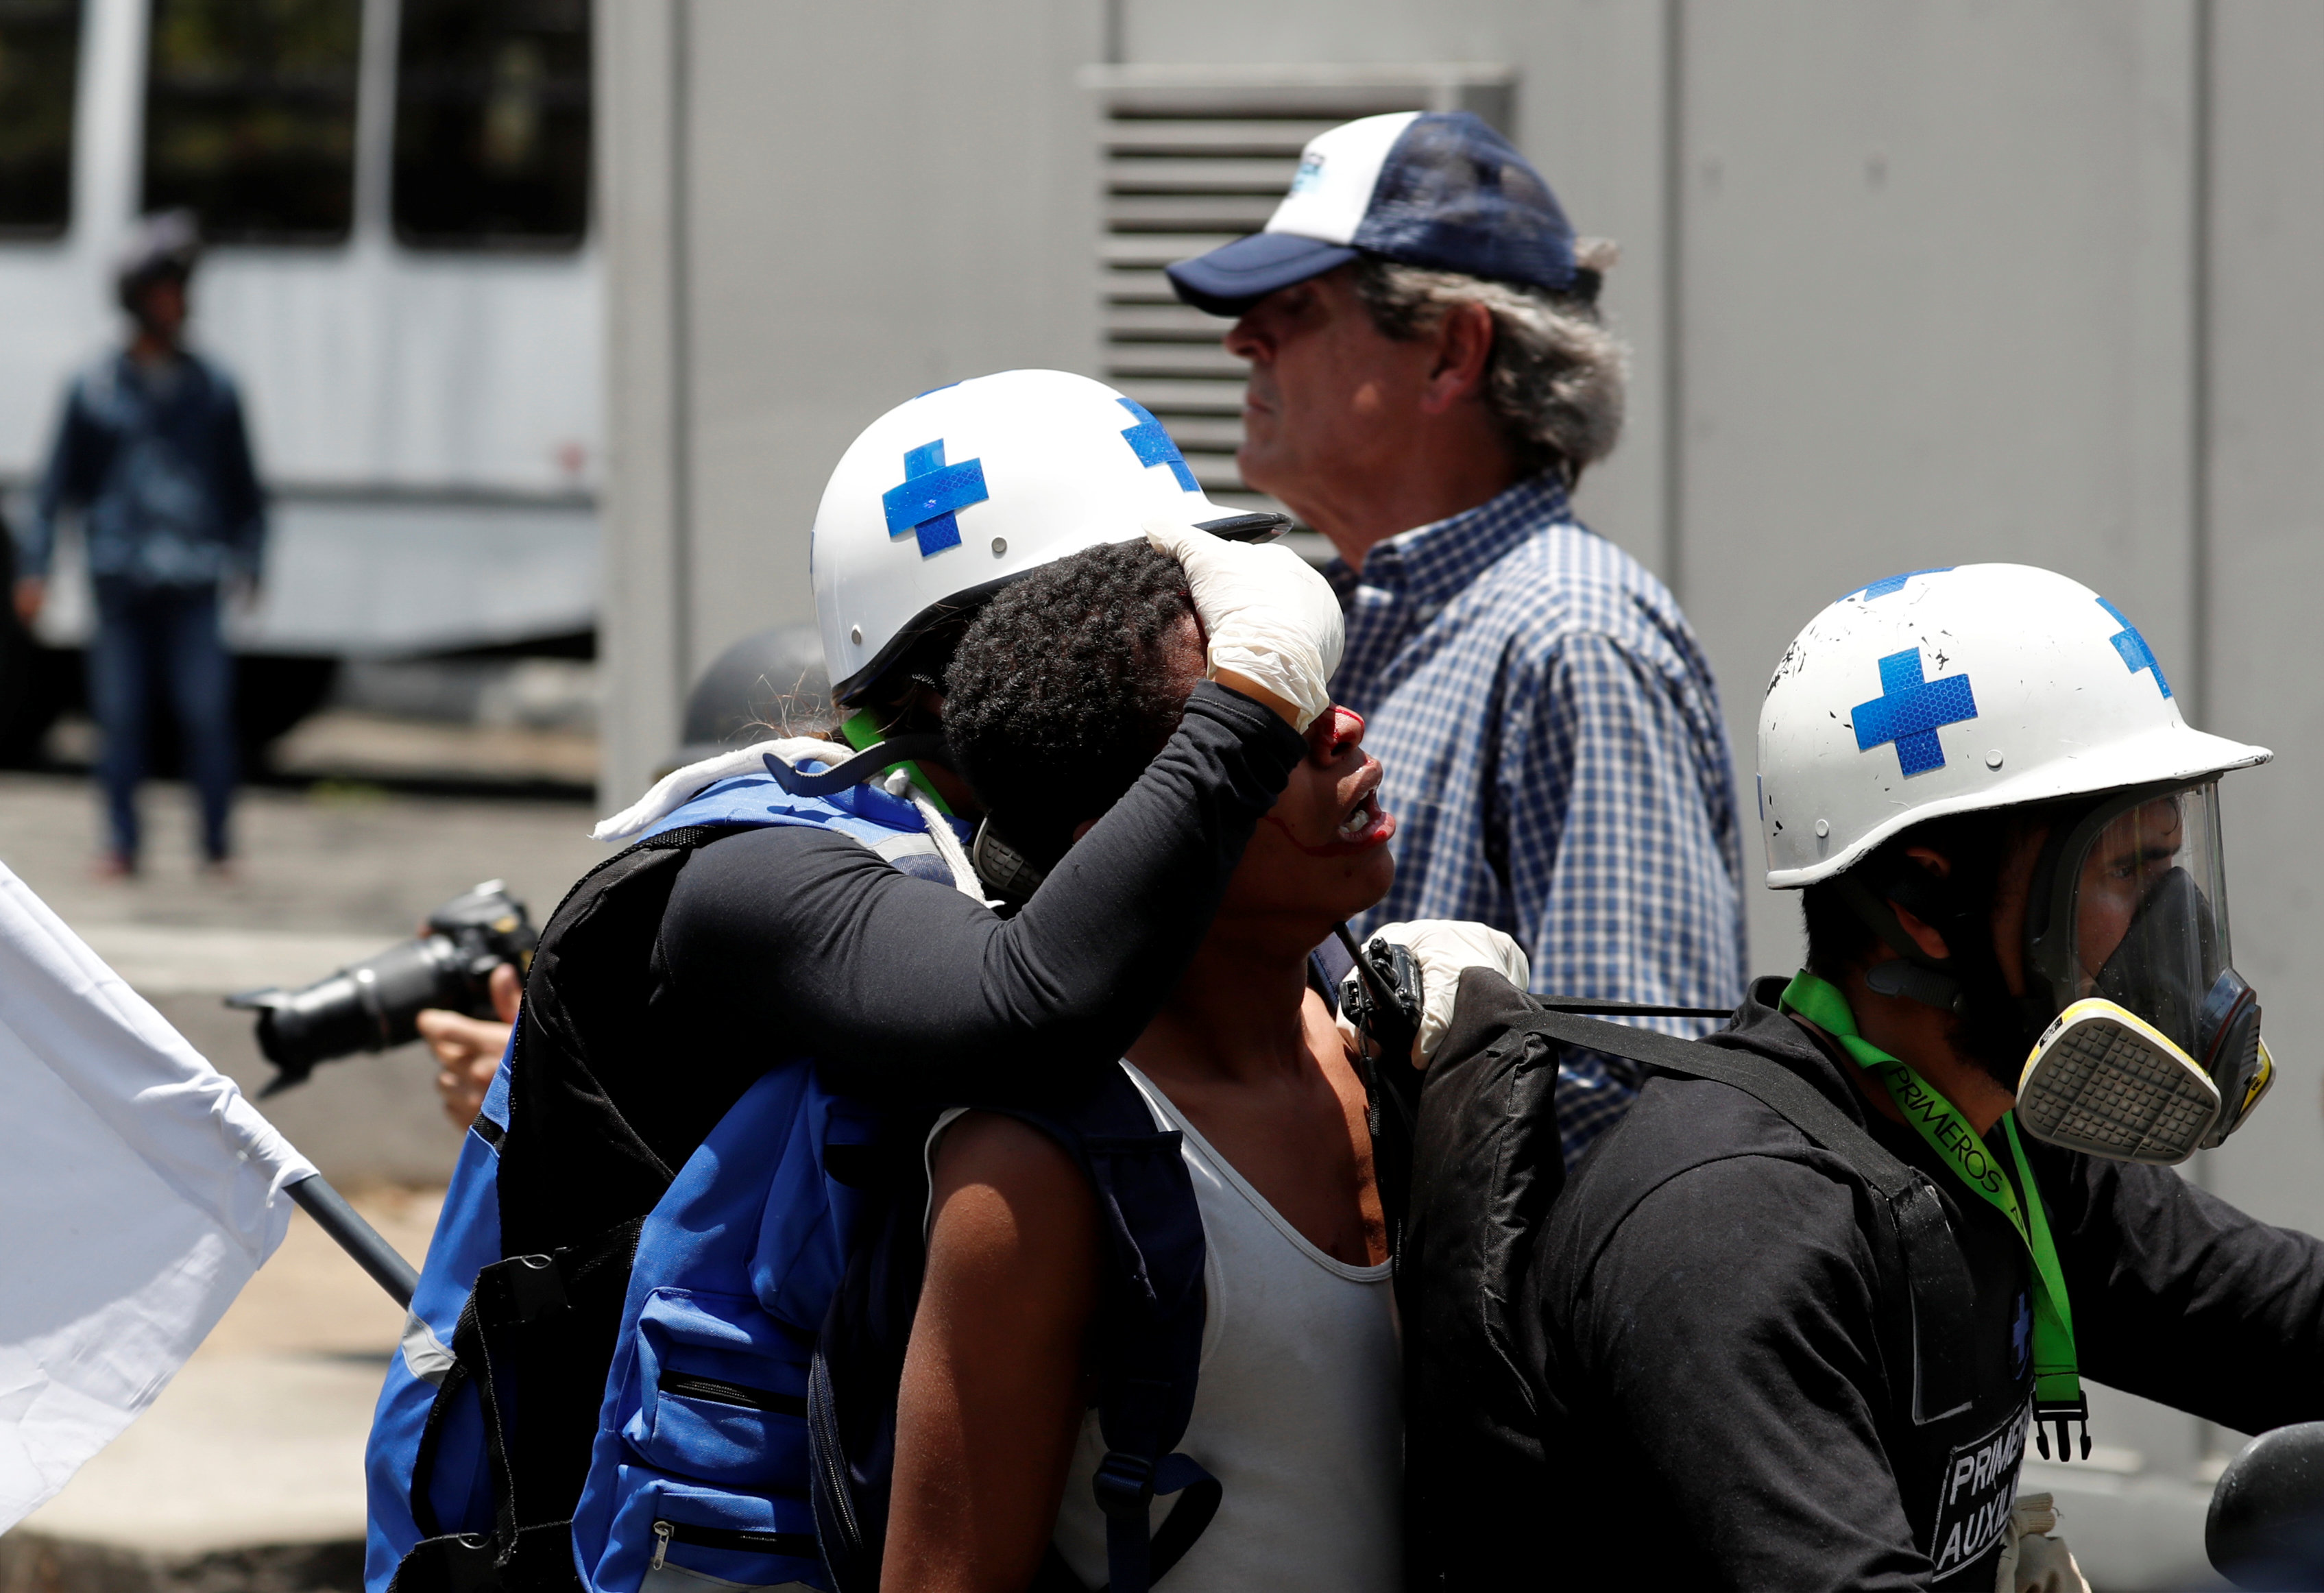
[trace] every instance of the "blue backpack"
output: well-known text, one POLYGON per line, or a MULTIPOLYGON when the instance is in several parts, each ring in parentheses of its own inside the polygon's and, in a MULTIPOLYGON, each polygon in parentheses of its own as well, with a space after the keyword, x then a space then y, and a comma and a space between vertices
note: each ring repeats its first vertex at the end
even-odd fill
MULTIPOLYGON (((573 1014, 541 998, 563 971, 574 999, 618 1007, 647 974, 652 940, 678 870, 694 849, 743 828, 804 824, 848 834, 902 870, 951 884, 954 879, 917 807, 870 785, 835 788, 770 761, 770 772, 715 784, 577 882, 545 927, 510 1051, 461 1151, 367 1443, 366 1593, 448 1593, 576 1588, 570 1523, 588 1468, 596 1418, 625 1312, 632 1254, 646 1217, 669 1186, 675 1170, 614 1108, 575 1042, 573 1014)), ((762 1112, 783 1107, 820 1130, 834 1105, 818 1101, 806 1058, 782 1062, 750 1097, 762 1112)), ((828 1259, 825 1295, 838 1278, 840 1210, 802 1200, 795 1223, 828 1259)), ((782 1175, 783 1199, 823 1187, 813 1158, 782 1175)), ((811 1329, 821 1302, 798 1305, 811 1329)))
MULTIPOLYGON (((590 1472, 572 1528, 576 1556, 592 1593, 706 1593, 716 1586, 873 1593, 880 1580, 901 1367, 920 1287, 928 1189, 922 1153, 933 1116, 900 1112, 883 1119, 823 1092, 805 1066, 772 1072, 737 1103, 689 1162, 641 1230, 590 1472)), ((1102 1230, 1098 1316, 1091 1337, 1105 1458, 1094 1483, 1107 1518, 1111 1593, 1143 1593, 1197 1538, 1219 1506, 1221 1486, 1175 1448, 1192 1413, 1204 1324, 1204 1237, 1176 1131, 1161 1131, 1126 1073, 1109 1067, 1084 1099, 1052 1110, 997 1108, 1048 1135, 1072 1156, 1097 1192, 1102 1230), (1152 1499, 1182 1493, 1158 1533, 1148 1529, 1152 1499)), ((1052 1548, 1035 1588, 1078 1591, 1082 1585, 1052 1548)))

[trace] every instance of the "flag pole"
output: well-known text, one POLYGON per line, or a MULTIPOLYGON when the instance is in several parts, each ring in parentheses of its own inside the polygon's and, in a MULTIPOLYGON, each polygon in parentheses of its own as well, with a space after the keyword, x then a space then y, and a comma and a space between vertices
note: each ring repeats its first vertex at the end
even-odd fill
POLYGON ((418 1281, 418 1272, 321 1175, 313 1175, 287 1185, 290 1195, 401 1308, 409 1309, 418 1281))

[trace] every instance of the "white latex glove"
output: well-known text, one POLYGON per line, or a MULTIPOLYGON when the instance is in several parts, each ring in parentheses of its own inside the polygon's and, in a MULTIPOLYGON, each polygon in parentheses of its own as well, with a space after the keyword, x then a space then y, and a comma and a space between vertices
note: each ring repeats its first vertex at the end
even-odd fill
POLYGON ((2066 1543, 2053 1535, 2058 1519, 2052 1494, 2020 1495, 2014 1502, 2006 1544, 1997 1569, 1997 1593, 2089 1593, 2089 1586, 2066 1543))
POLYGON ((1327 582, 1286 547, 1231 542, 1181 521, 1152 520, 1144 525, 1150 544, 1176 558, 1186 573, 1197 611, 1208 637, 1208 675, 1231 674, 1254 684, 1289 707, 1293 727, 1302 732, 1330 705, 1329 681, 1342 657, 1345 624, 1337 597, 1327 582))
MULTIPOLYGON (((1527 955, 1514 939, 1499 930, 1471 921, 1425 920, 1384 925, 1360 942, 1366 947, 1377 937, 1407 948, 1420 967, 1424 1013, 1411 1061, 1416 1067, 1425 1067, 1443 1041, 1452 1019, 1461 976, 1469 967, 1483 966, 1501 974, 1520 990, 1526 989, 1530 971, 1527 955)), ((1360 972, 1351 967, 1342 982, 1342 1011, 1346 1007, 1345 993, 1360 982, 1360 972)), ((1343 1015, 1337 1022, 1351 1041, 1356 1037, 1352 1023, 1343 1015)))

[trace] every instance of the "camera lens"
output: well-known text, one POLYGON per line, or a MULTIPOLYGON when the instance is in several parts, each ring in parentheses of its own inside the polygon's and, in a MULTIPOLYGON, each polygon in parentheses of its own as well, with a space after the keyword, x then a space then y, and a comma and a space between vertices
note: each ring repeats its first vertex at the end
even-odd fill
POLYGON ((459 1006, 465 988, 454 944, 445 936, 432 935, 393 946, 299 990, 269 996, 257 1026, 259 1045, 268 1060, 288 1073, 302 1075, 317 1064, 361 1051, 375 1052, 417 1038, 416 1014, 429 1007, 459 1006))
POLYGON ((303 1073, 316 1063, 378 1045, 374 1026, 362 999, 360 989, 352 975, 343 971, 296 992, 287 993, 262 1012, 256 1034, 263 1054, 278 1067, 303 1073))

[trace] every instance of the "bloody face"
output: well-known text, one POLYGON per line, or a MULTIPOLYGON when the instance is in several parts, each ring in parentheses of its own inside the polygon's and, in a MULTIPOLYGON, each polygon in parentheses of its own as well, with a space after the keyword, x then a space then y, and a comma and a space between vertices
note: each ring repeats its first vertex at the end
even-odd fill
POLYGON ((1396 820, 1379 803, 1382 766, 1362 749, 1363 720, 1352 711, 1334 706, 1317 717, 1306 733, 1308 753, 1255 833, 1231 882, 1220 916, 1238 913, 1285 914, 1316 919, 1319 941, 1331 924, 1370 907, 1385 896, 1395 877, 1388 843, 1397 831, 1396 820))

